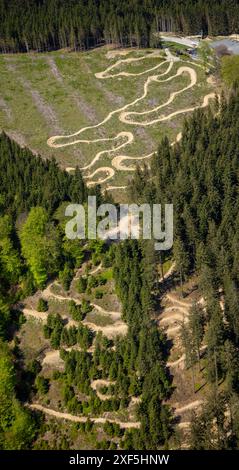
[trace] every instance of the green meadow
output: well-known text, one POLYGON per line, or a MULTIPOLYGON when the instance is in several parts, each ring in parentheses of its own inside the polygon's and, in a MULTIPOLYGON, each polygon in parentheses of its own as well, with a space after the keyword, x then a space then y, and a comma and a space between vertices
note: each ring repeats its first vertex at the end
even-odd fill
POLYGON ((27 146, 35 153, 39 153, 45 158, 55 157, 61 166, 68 169, 88 166, 100 151, 100 158, 82 172, 89 182, 100 182, 104 185, 126 185, 138 159, 156 150, 161 138, 167 134, 172 143, 181 130, 185 117, 191 113, 190 109, 202 105, 204 96, 213 91, 213 85, 208 83, 204 70, 200 64, 185 58, 173 63, 171 68, 164 51, 147 50, 131 49, 125 52, 121 50, 115 51, 103 47, 92 51, 78 53, 65 50, 50 53, 3 55, 0 58, 0 128, 13 138, 22 146, 27 146), (185 72, 177 76, 177 72, 180 67, 189 67, 197 73, 197 83, 191 88, 181 91, 190 85, 190 74, 185 72), (123 160, 124 169, 118 169, 112 162, 114 156, 128 156, 135 159, 123 160), (55 142, 59 147, 54 149, 47 144, 48 138, 61 135, 55 142), (130 104, 125 110, 127 114, 127 122, 122 122, 120 110, 130 104), (126 136, 117 136, 122 132, 132 133, 131 143, 126 136), (157 79, 149 82, 145 96, 145 84, 153 75, 157 79), (100 124, 112 111, 116 112, 104 123, 100 124), (100 78, 95 75, 107 69, 111 68, 100 78), (171 103, 169 98, 174 92, 178 92, 171 103), (73 136, 85 127, 89 128, 78 135, 73 136), (168 116, 179 111, 176 115, 168 118, 168 116), (86 142, 75 142, 82 139, 86 142), (107 173, 107 168, 112 170, 107 173), (139 101, 133 104, 140 97, 139 101))

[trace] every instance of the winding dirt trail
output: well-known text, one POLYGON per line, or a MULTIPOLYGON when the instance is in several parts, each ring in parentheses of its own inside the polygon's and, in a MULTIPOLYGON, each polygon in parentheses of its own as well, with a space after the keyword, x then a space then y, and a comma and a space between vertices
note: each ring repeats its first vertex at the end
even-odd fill
MULTIPOLYGON (((172 334, 173 335, 179 331, 181 327, 181 323, 186 320, 187 322, 188 310, 190 305, 185 302, 182 302, 176 298, 171 294, 167 293, 166 298, 173 302, 173 305, 164 309, 163 313, 160 317, 159 324, 170 323, 174 323, 178 322, 178 325, 172 327, 168 327, 165 332, 169 338, 172 334)), ((186 357, 184 353, 180 358, 174 361, 167 361, 167 367, 171 368, 175 367, 180 366, 184 369, 185 357, 186 357)), ((176 263, 174 262, 164 275, 164 276, 159 279, 159 283, 164 283, 174 272, 176 267, 176 263)), ((177 137, 180 138, 181 134, 177 137)))
POLYGON ((82 417, 70 414, 71 413, 65 413, 57 411, 56 410, 45 407, 37 403, 32 403, 34 404, 27 405, 32 409, 37 410, 43 412, 43 413, 56 418, 59 419, 63 419, 68 420, 74 422, 79 422, 83 423, 87 422, 88 419, 93 422, 97 424, 103 424, 106 422, 116 423, 121 427, 119 428, 125 429, 140 428, 140 422, 121 422, 120 420, 107 418, 95 417, 82 417))
MULTIPOLYGON (((162 83, 171 81, 175 78, 185 73, 189 74, 190 80, 190 84, 178 91, 171 93, 169 99, 164 103, 147 111, 139 112, 134 111, 121 113, 120 120, 125 123, 130 124, 145 126, 150 125, 169 119, 176 114, 172 113, 168 116, 159 117, 158 119, 149 121, 141 122, 135 121, 126 118, 131 115, 137 116, 148 115, 156 112, 172 103, 177 96, 187 90, 193 87, 197 82, 197 75, 195 70, 190 67, 184 67, 179 68, 176 74, 164 80, 159 80, 157 76, 152 76, 147 84, 146 89, 146 97, 148 92, 148 84, 154 82, 162 83)), ((187 112, 187 108, 186 110, 182 110, 175 112, 178 113, 182 113, 187 112)))
POLYGON ((105 326, 99 325, 97 325, 94 323, 87 321, 84 320, 82 323, 91 329, 96 332, 102 331, 102 333, 110 339, 112 339, 118 336, 124 336, 127 334, 128 328, 126 324, 121 321, 115 322, 114 324, 105 326))
MULTIPOLYGON (((87 130, 96 129, 108 122, 115 114, 118 114, 124 111, 130 107, 136 104, 147 96, 148 88, 149 83, 154 80, 153 77, 148 77, 144 85, 144 93, 140 97, 129 103, 125 105, 110 112, 102 121, 95 125, 91 126, 87 126, 72 134, 67 135, 61 135, 53 136, 48 139, 47 144, 52 148, 60 148, 73 145, 77 143, 88 143, 101 142, 106 140, 110 141, 110 138, 106 139, 84 140, 85 139, 76 140, 64 143, 57 144, 56 141, 59 140, 68 140, 73 138, 81 134, 87 130)), ((163 73, 159 75, 161 76, 166 75, 171 70, 173 62, 170 62, 168 69, 163 73)), ((167 60, 160 63, 159 66, 161 66, 167 63, 167 60)), ((128 61, 132 61, 134 59, 124 59, 128 61)), ((134 139, 133 135, 131 139, 134 139)))
POLYGON ((177 415, 181 415, 183 413, 187 411, 194 410, 192 409, 198 408, 203 404, 203 400, 196 400, 192 402, 191 402, 188 404, 181 407, 177 407, 175 410, 174 414, 177 415))
POLYGON ((124 71, 114 74, 110 74, 109 72, 114 69, 122 65, 127 63, 131 63, 143 61, 146 59, 153 58, 163 58, 163 57, 160 51, 157 50, 150 54, 151 55, 146 55, 141 57, 122 59, 119 60, 112 65, 111 65, 102 72, 95 73, 95 77, 101 79, 110 78, 114 78, 122 76, 129 77, 133 77, 140 76, 158 69, 159 68, 161 64, 160 63, 153 67, 144 71, 139 73, 135 73, 125 72, 124 71))
POLYGON ((36 310, 28 308, 23 308, 22 311, 24 315, 28 318, 35 318, 45 323, 47 322, 47 316, 48 316, 47 312, 39 312, 36 310))
MULTIPOLYGON (((66 413, 61 412, 45 407, 38 403, 28 405, 32 409, 39 410, 45 414, 59 419, 63 419, 75 422, 85 422, 89 419, 97 424, 103 424, 107 421, 118 424, 123 429, 140 428, 140 422, 122 422, 116 419, 111 419, 99 417, 95 418, 81 417, 66 413)), ((124 335, 127 331, 127 325, 123 323, 120 317, 120 312, 110 312, 95 304, 90 304, 102 314, 112 315, 116 322, 113 326, 100 327, 88 322, 82 322, 97 331, 104 329, 104 334, 111 333, 110 329, 117 327, 119 335, 119 328, 124 335)), ((175 304, 166 308, 164 313, 163 320, 165 321, 172 317, 171 312, 174 312, 175 308, 180 312, 173 313, 173 317, 177 318, 187 314, 191 304, 178 299, 172 294, 167 294, 168 299, 175 304)), ((60 350, 54 351, 47 351, 41 365, 58 367, 61 368, 64 364, 60 357, 60 350)), ((178 404, 172 405, 175 410, 174 412, 175 416, 180 416, 184 413, 199 407, 203 404, 203 400, 197 400, 180 407, 178 404)), ((108 385, 115 382, 102 379, 96 379, 91 382, 91 386, 101 400, 107 400, 111 396, 102 394, 99 390, 99 387, 108 385)), ((52 283, 42 293, 43 298, 48 299, 53 297, 59 300, 74 300, 77 304, 81 304, 80 300, 73 297, 56 294, 51 291, 52 283)), ((22 310, 26 316, 35 317, 45 322, 47 319, 47 312, 39 312, 26 308, 22 310)), ((168 367, 174 367, 185 361, 185 354, 176 361, 167 363, 168 367)), ((164 279, 167 279, 175 269, 174 263, 165 274, 164 279)), ((189 421, 179 423, 180 429, 187 429, 190 425, 189 421)), ((72 347, 66 348, 67 351, 76 350, 82 350, 78 345, 72 347)), ((90 272, 94 273, 102 268, 99 266, 90 272)), ((87 351, 92 353, 94 349, 94 345, 87 351)), ((205 345, 202 349, 207 347, 205 345)))
MULTIPOLYGON (((165 322, 168 327, 166 327, 165 332, 168 338, 174 339, 175 335, 179 333, 182 323, 188 321, 189 310, 194 303, 178 299, 175 294, 169 292, 165 295, 165 299, 170 301, 173 304, 168 307, 165 307, 163 312, 159 320, 159 325, 164 326, 165 322), (174 326, 170 326, 173 322, 174 326)), ((200 408, 203 404, 203 400, 199 399, 198 400, 194 400, 182 406, 181 407, 179 403, 171 404, 172 408, 174 408, 174 416, 182 418, 184 413, 191 410, 200 408)), ((186 357, 184 352, 177 360, 173 361, 168 361, 166 366, 171 369, 175 368, 184 369, 186 357)), ((160 278, 159 282, 162 283, 171 275, 172 275, 175 269, 175 262, 169 269, 165 274, 164 279, 160 278)), ((189 429, 191 424, 190 421, 182 421, 176 425, 181 429, 185 430, 189 429)), ((200 347, 200 352, 207 350, 207 344, 200 347)), ((199 304, 203 304, 203 300, 204 299, 200 298, 197 303, 199 304)))
MULTIPOLYGON (((172 368, 175 367, 182 365, 182 369, 184 368, 185 364, 186 355, 185 354, 181 354, 183 355, 178 359, 174 361, 169 361, 167 362, 167 366, 172 368)), ((207 349, 207 345, 203 345, 200 349, 200 352, 205 351, 207 349)))
MULTIPOLYGON (((77 305, 81 305, 82 301, 79 299, 72 296, 63 296, 55 293, 51 291, 51 287, 55 284, 53 283, 49 284, 47 288, 43 291, 42 292, 42 296, 45 300, 49 300, 50 298, 54 298, 60 301, 74 301, 77 305)), ((92 302, 91 301, 90 305, 101 314, 104 315, 108 316, 113 320, 117 321, 121 319, 121 312, 117 311, 110 311, 106 310, 102 307, 92 302)))
MULTIPOLYGON (((88 274, 91 276, 92 275, 94 275, 100 271, 101 271, 103 266, 102 265, 102 261, 99 265, 91 269, 88 274)), ((80 278, 81 277, 87 277, 87 274, 84 274, 82 271, 82 267, 80 267, 77 271, 74 277, 74 280, 76 280, 80 278)))
POLYGON ((168 307, 165 307, 163 312, 159 320, 160 325, 165 323, 170 325, 172 323, 179 323, 175 326, 167 329, 166 332, 167 334, 171 334, 178 331, 180 329, 183 322, 187 323, 188 319, 189 311, 192 306, 192 302, 186 302, 179 299, 173 294, 167 293, 165 299, 170 301, 173 304, 168 307))
MULTIPOLYGON (((60 354, 60 350, 59 349, 55 350, 51 350, 46 352, 42 362, 43 367, 45 365, 59 367, 64 366, 64 360, 61 359, 60 354)), ((71 347, 63 348, 65 351, 70 352, 74 350, 77 351, 84 351, 78 344, 75 345, 71 347)), ((94 352, 94 346, 92 346, 86 351, 91 354, 94 352)))
POLYGON ((105 401, 111 398, 111 395, 105 395, 100 392, 99 389, 100 388, 104 386, 108 386, 115 383, 116 382, 108 380, 100 379, 96 379, 91 382, 91 386, 93 390, 95 390, 98 397, 103 401, 105 401))
POLYGON ((97 180, 97 182, 93 181, 89 181, 87 184, 88 188, 89 186, 93 186, 96 184, 103 184, 114 176, 115 172, 111 167, 101 167, 97 169, 94 172, 89 175, 85 176, 85 179, 90 179, 99 174, 100 173, 104 172, 106 175, 105 177, 102 177, 97 180))
MULTIPOLYGON (((172 103, 178 95, 183 93, 196 85, 197 81, 197 74, 194 68, 187 66, 179 67, 176 74, 162 80, 162 77, 168 75, 177 61, 181 60, 176 57, 166 48, 166 58, 164 61, 162 55, 158 50, 150 54, 145 55, 141 57, 131 57, 118 60, 101 72, 97 72, 94 76, 100 80, 111 79, 122 77, 135 77, 145 75, 157 71, 166 64, 168 64, 166 71, 148 76, 144 84, 143 90, 143 94, 131 102, 113 110, 100 122, 94 125, 84 127, 72 134, 66 135, 56 135, 49 138, 47 144, 52 148, 60 148, 77 144, 84 143, 90 144, 104 142, 116 142, 116 145, 109 149, 103 150, 97 153, 90 163, 80 168, 84 172, 92 168, 104 155, 112 155, 111 166, 103 166, 98 168, 89 174, 84 174, 88 186, 105 183, 114 177, 116 171, 135 171, 135 165, 128 166, 123 164, 124 161, 140 161, 151 158, 155 152, 141 156, 117 155, 113 157, 113 154, 134 142, 135 138, 132 132, 120 132, 114 137, 89 140, 76 138, 88 130, 96 129, 105 124, 115 115, 118 115, 119 121, 128 125, 140 126, 144 127, 167 121, 176 116, 194 111, 194 110, 208 106, 210 100, 215 97, 215 93, 211 93, 205 96, 202 104, 194 107, 190 107, 178 110, 168 115, 162 115, 154 119, 143 121, 132 120, 131 116, 149 116, 154 113, 158 112, 172 103), (164 103, 151 109, 142 112, 128 111, 128 109, 134 106, 147 97, 149 89, 151 83, 163 83, 168 82, 184 74, 188 74, 190 81, 189 85, 176 92, 171 93, 169 99, 164 103), (151 59, 159 58, 160 62, 153 67, 137 73, 128 72, 122 71, 114 73, 115 69, 125 64, 129 64, 151 59)), ((127 186, 112 186, 108 185, 106 189, 110 190, 125 189, 127 186)), ((66 171, 73 171, 75 167, 68 167, 66 171)))
MULTIPOLYGON (((121 312, 117 311, 110 311, 106 310, 102 307, 94 303, 89 304, 101 315, 107 317, 115 323, 107 325, 97 325, 85 319, 81 323, 90 328, 96 332, 101 331, 106 336, 111 339, 121 335, 126 335, 128 330, 127 324, 121 319, 121 312)), ((54 284, 54 282, 47 286, 47 288, 43 291, 41 295, 45 300, 54 299, 61 301, 74 301, 77 305, 81 305, 81 300, 71 296, 65 296, 52 292, 51 289, 54 284)), ((46 323, 48 314, 47 312, 38 312, 37 310, 26 308, 21 309, 26 317, 33 317, 46 323)), ((78 326, 78 322, 73 320, 69 320, 69 317, 65 315, 61 315, 64 320, 68 320, 66 327, 74 326, 78 326)))

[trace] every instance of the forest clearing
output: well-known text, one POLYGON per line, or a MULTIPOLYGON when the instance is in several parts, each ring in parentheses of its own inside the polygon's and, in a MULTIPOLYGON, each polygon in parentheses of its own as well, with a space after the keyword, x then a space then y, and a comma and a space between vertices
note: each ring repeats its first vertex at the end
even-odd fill
POLYGON ((39 153, 49 158, 54 156, 63 168, 73 172, 77 165, 82 172, 87 184, 91 186, 98 183, 111 190, 118 190, 127 185, 129 177, 135 169, 137 163, 149 163, 156 150, 158 139, 166 133, 173 144, 182 129, 183 119, 195 109, 206 106, 214 96, 214 86, 206 80, 203 66, 197 61, 193 61, 186 55, 177 57, 167 49, 136 49, 114 50, 104 47, 92 51, 83 53, 60 51, 46 54, 8 55, 0 58, 0 68, 2 85, 0 107, 0 127, 22 146, 27 146, 35 153, 39 153))

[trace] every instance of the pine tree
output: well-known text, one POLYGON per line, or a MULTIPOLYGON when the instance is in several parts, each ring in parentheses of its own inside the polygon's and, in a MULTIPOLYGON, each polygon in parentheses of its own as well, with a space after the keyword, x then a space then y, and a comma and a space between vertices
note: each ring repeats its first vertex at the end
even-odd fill
POLYGON ((59 267, 60 251, 60 240, 56 229, 50 222, 46 211, 43 208, 38 207, 31 209, 31 210, 26 221, 20 231, 20 237, 22 248, 22 253, 33 275, 35 282, 38 287, 44 287, 46 283, 48 276, 58 271, 59 267))
POLYGON ((183 281, 184 281, 189 268, 189 261, 187 253, 183 245, 182 241, 178 238, 177 238, 174 243, 174 248, 173 246, 174 254, 173 254, 176 264, 176 266, 179 272, 180 276, 181 293, 183 297, 183 281))
POLYGON ((200 365, 200 349, 202 342, 204 334, 205 316, 202 308, 197 304, 193 304, 192 308, 190 309, 189 316, 188 321, 189 319, 189 327, 191 334, 192 338, 193 348, 197 353, 197 359, 199 363, 199 367, 200 365))

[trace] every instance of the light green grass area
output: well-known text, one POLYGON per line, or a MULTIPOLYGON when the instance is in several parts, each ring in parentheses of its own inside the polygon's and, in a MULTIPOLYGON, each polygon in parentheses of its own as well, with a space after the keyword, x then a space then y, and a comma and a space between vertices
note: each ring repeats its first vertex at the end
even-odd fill
POLYGON ((213 91, 213 85, 209 84, 202 68, 191 62, 184 59, 174 63, 169 72, 170 61, 166 60, 164 51, 129 49, 126 55, 120 55, 122 49, 112 55, 112 51, 105 47, 95 50, 79 53, 63 51, 40 54, 29 54, 1 55, 0 60, 0 129, 4 130, 23 146, 27 146, 44 157, 50 158, 54 156, 63 167, 85 167, 91 163, 98 152, 102 152, 96 162, 82 172, 93 183, 105 178, 105 185, 126 185, 134 172, 126 170, 135 166, 138 160, 123 160, 124 169, 119 170, 111 161, 117 156, 142 157, 156 150, 161 138, 167 135, 172 143, 181 130, 184 118, 191 113, 182 113, 164 121, 145 126, 144 122, 158 119, 180 110, 201 105, 205 95, 213 91), (193 68, 197 74, 197 82, 195 86, 177 95, 172 103, 166 104, 173 92, 179 92, 190 84, 190 75, 186 73, 174 77, 181 66, 193 68), (128 115, 127 120, 135 120, 136 124, 121 122, 120 118, 123 106, 133 103, 124 111, 129 112, 153 112, 141 115, 128 115), (136 75, 100 78, 94 75, 105 70, 115 64, 117 65, 107 72, 111 74, 128 73, 136 75), (59 148, 51 148, 46 142, 51 136, 64 136, 55 142, 60 145, 68 144, 59 148), (158 81, 150 81, 146 96, 133 105, 134 101, 143 96, 146 82, 151 76, 158 76, 158 81), (102 167, 106 167, 115 173, 108 178, 107 169, 102 169, 97 175, 91 175, 102 167), (129 144, 126 136, 116 136, 122 132, 129 132, 133 137, 129 144), (116 111, 109 120, 95 128, 93 127, 105 119, 112 111, 116 111), (85 127, 90 128, 76 136, 68 137, 85 127), (91 143, 94 139, 101 139, 100 143, 91 143), (153 109, 163 104, 159 110, 153 109), (132 58, 141 59, 129 62, 132 58), (80 139, 88 142, 75 142, 80 139))
POLYGON ((37 359, 39 360, 46 349, 49 348, 49 341, 45 339, 43 332, 43 327, 41 321, 36 320, 35 318, 31 318, 26 321, 22 327, 18 337, 19 337, 19 346, 22 352, 22 356, 24 360, 27 365, 32 361, 37 359))
POLYGON ((238 81, 239 73, 239 56, 224 56, 222 59, 221 69, 222 77, 226 84, 230 86, 233 85, 234 82, 238 81))
POLYGON ((111 268, 109 268, 107 269, 101 273, 99 277, 102 279, 109 281, 111 281, 113 278, 113 269, 111 268))
POLYGON ((172 264, 172 259, 170 258, 166 260, 165 261, 163 264, 163 271, 165 275, 170 268, 171 268, 172 264))
POLYGON ((189 47, 183 44, 176 43, 171 41, 167 41, 163 40, 162 43, 164 47, 168 47, 171 50, 176 52, 177 51, 184 51, 186 52, 189 48, 189 47))
POLYGON ((87 314, 86 319, 87 322, 93 323, 97 326, 104 326, 113 325, 114 323, 110 316, 102 315, 98 313, 91 312, 87 314))

